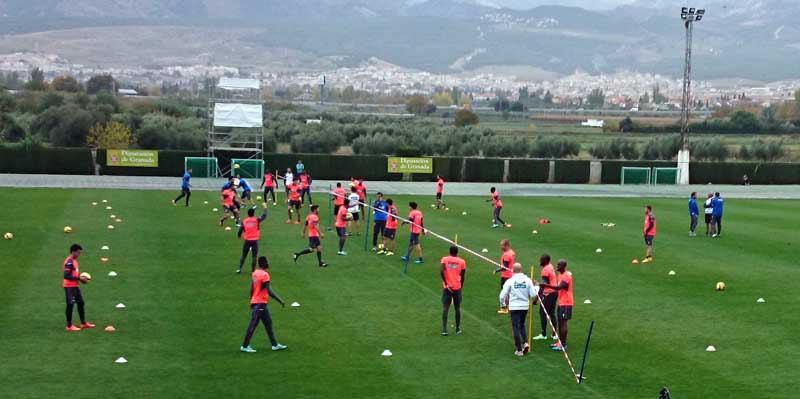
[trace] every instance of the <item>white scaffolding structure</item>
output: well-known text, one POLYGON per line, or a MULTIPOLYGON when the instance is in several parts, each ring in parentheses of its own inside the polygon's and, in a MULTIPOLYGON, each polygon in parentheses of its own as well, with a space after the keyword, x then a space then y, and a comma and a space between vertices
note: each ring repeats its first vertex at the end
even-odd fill
MULTIPOLYGON (((263 144, 264 138, 263 115, 263 104, 260 98, 261 81, 257 79, 247 79, 222 77, 216 85, 211 88, 208 107, 208 157, 216 157, 220 152, 227 153, 235 153, 229 158, 252 159, 263 159, 263 144)), ((230 167, 223 161, 218 176, 224 176, 231 173, 230 167)))

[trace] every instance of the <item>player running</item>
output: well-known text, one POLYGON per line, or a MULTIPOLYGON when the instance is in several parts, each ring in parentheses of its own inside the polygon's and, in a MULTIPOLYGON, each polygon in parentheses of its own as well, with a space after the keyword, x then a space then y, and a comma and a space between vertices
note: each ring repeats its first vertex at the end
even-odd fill
POLYGON ((236 178, 238 181, 237 187, 243 189, 241 196, 242 201, 248 200, 250 206, 253 206, 254 204, 252 197, 252 189, 248 182, 243 178, 242 179, 238 173, 236 176, 236 178))
POLYGON ((439 209, 445 207, 445 205, 442 200, 444 182, 443 178, 439 175, 437 175, 436 190, 436 208, 439 209))
POLYGON ((646 256, 642 263, 650 263, 653 261, 652 254, 652 246, 654 237, 656 233, 656 220, 654 214, 653 214, 651 205, 646 205, 645 208, 644 229, 643 230, 644 239, 646 246, 646 256))
MULTIPOLYGON (((512 277, 514 273, 512 267, 516 261, 516 255, 514 250, 510 248, 510 242, 507 238, 500 241, 500 248, 502 252, 501 260, 500 264, 504 267, 499 267, 494 270, 493 274, 495 274, 499 271, 501 272, 500 283, 501 290, 508 279, 512 277)), ((500 309, 496 312, 499 314, 508 314, 509 312, 507 303, 504 307, 501 303, 500 309)))
POLYGON ((550 346, 555 351, 567 350, 567 344, 568 322, 572 317, 573 299, 573 284, 572 273, 567 270, 567 261, 562 259, 557 262, 557 269, 559 273, 557 284, 541 284, 542 287, 551 288, 558 291, 558 308, 557 312, 558 324, 558 337, 561 343, 556 343, 550 346))
MULTIPOLYGON (((547 339, 547 334, 548 316, 554 324, 556 320, 557 291, 545 285, 555 285, 557 281, 553 265, 551 263, 551 257, 545 254, 540 257, 540 265, 542 269, 540 274, 543 288, 541 297, 542 305, 539 309, 541 331, 539 335, 531 339, 536 340, 540 340, 547 339)), ((552 338, 556 340, 556 332, 552 331, 552 338)))
POLYGON ((324 236, 319 229, 318 205, 310 205, 310 213, 306 218, 305 225, 303 229, 302 236, 304 239, 306 236, 306 232, 308 232, 309 244, 308 248, 293 254, 293 261, 296 263, 299 257, 306 254, 309 254, 316 251, 319 267, 326 267, 329 265, 322 261, 322 248, 320 239, 324 236))
POLYGON ((300 180, 301 188, 301 204, 304 206, 305 197, 308 196, 309 204, 313 206, 313 202, 311 196, 311 184, 312 180, 308 172, 304 170, 299 176, 300 180))
POLYGON ((293 179, 293 183, 287 187, 288 191, 288 203, 287 210, 288 218, 286 224, 292 224, 292 214, 293 210, 296 214, 298 220, 294 223, 299 225, 301 216, 300 211, 302 207, 301 198, 301 193, 302 189, 299 183, 299 178, 295 177, 293 179))
POLYGON ((449 256, 443 257, 440 263, 441 264, 440 275, 442 279, 442 302, 443 306, 442 321, 442 335, 447 337, 448 333, 447 328, 448 315, 451 302, 455 307, 455 318, 456 334, 460 335, 462 331, 460 327, 461 315, 462 289, 464 281, 466 269, 466 263, 464 259, 458 257, 458 246, 451 246, 449 250, 449 256))
POLYGON ((699 213, 699 209, 696 200, 696 192, 692 192, 688 201, 688 208, 690 216, 690 227, 689 236, 692 237, 696 236, 695 232, 698 222, 699 213))
POLYGON ((346 199, 347 195, 346 191, 342 187, 340 182, 337 182, 336 187, 332 192, 332 196, 331 200, 333 201, 334 205, 334 209, 333 214, 338 214, 339 209, 344 203, 345 198, 346 199))
POLYGON ((268 200, 268 195, 270 195, 272 199, 273 206, 277 206, 277 202, 275 192, 275 188, 277 184, 277 180, 275 176, 268 169, 264 176, 260 186, 264 189, 263 200, 265 204, 268 200))
POLYGON ((516 262, 512 266, 513 273, 503 286, 499 296, 500 305, 505 304, 509 307, 513 334, 516 348, 515 355, 521 357, 531 349, 527 341, 527 335, 525 323, 529 306, 529 302, 530 298, 537 298, 539 289, 528 276, 522 272, 522 265, 516 262))
POLYGON ((70 248, 70 255, 63 261, 63 281, 62 285, 65 291, 66 305, 66 326, 65 331, 71 332, 75 331, 79 331, 84 328, 94 328, 95 325, 86 321, 85 312, 85 306, 81 291, 79 287, 79 283, 86 283, 88 279, 80 276, 77 258, 81 255, 82 247, 77 244, 72 244, 70 248), (77 303, 78 312, 81 323, 79 328, 72 324, 73 314, 73 307, 77 303))
POLYGON ((395 248, 395 237, 398 225, 397 220, 397 216, 398 212, 396 206, 393 205, 393 200, 390 198, 386 200, 388 216, 387 214, 386 226, 383 232, 383 237, 382 246, 377 253, 379 255, 385 253, 386 256, 393 256, 395 248), (387 248, 387 239, 390 245, 387 248))
POLYGON ((423 216, 422 212, 418 210, 418 206, 416 202, 409 202, 410 211, 408 217, 408 222, 404 221, 402 224, 410 224, 410 237, 406 255, 400 259, 407 262, 411 254, 412 249, 415 249, 418 257, 414 263, 419 264, 424 263, 422 250, 419 238, 420 234, 426 235, 426 231, 424 228, 423 216))
POLYGON ((235 192, 232 187, 222 190, 221 197, 223 209, 223 215, 219 222, 219 226, 223 226, 226 219, 228 219, 228 214, 232 212, 235 219, 235 225, 239 226, 239 208, 235 200, 236 196, 235 192))
POLYGON ((275 337, 273 329, 272 322, 267 305, 269 298, 272 297, 285 308, 285 303, 273 290, 270 283, 270 276, 267 270, 269 266, 267 258, 261 255, 258 259, 259 269, 252 273, 252 280, 250 290, 250 301, 251 313, 250 320, 243 343, 240 348, 240 352, 253 353, 257 352, 249 345, 259 321, 263 322, 274 352, 288 348, 286 346, 278 343, 275 337))
POLYGON ((260 229, 260 223, 266 219, 267 215, 267 204, 262 202, 262 207, 264 210, 261 216, 257 218, 255 216, 255 208, 249 208, 247 212, 248 213, 248 217, 244 219, 238 232, 238 237, 244 240, 242 251, 237 271, 237 273, 240 273, 245 259, 248 253, 251 252, 252 259, 251 264, 251 273, 255 271, 256 261, 259 249, 260 229))
POLYGON ((387 217, 388 206, 387 202, 383 198, 381 192, 377 192, 375 200, 372 207, 376 209, 374 213, 374 221, 373 236, 372 240, 373 246, 372 250, 377 252, 378 240, 379 236, 382 237, 385 229, 387 217))
POLYGON ((192 168, 188 168, 183 175, 182 179, 181 188, 181 194, 173 200, 171 201, 174 206, 180 199, 185 197, 185 206, 188 208, 191 194, 191 189, 190 191, 191 186, 190 182, 192 170, 192 168))
POLYGON ((495 187, 491 187, 490 191, 492 198, 485 202, 493 202, 494 211, 493 212, 493 223, 492 228, 496 228, 500 226, 500 224, 507 226, 504 221, 500 217, 500 213, 503 207, 503 204, 500 198, 499 192, 497 191, 495 187))
POLYGON ((349 221, 352 217, 348 215, 348 208, 350 204, 350 200, 346 198, 343 203, 341 207, 340 206, 336 218, 335 225, 339 241, 339 249, 337 255, 344 256, 348 254, 344 251, 344 246, 346 241, 347 235, 346 229, 349 221))
POLYGON ((352 217, 348 223, 350 230, 348 235, 352 235, 353 231, 353 227, 355 225, 356 235, 360 235, 361 231, 360 216, 361 206, 360 201, 360 197, 357 191, 357 186, 351 187, 351 192, 348 196, 349 206, 347 210, 352 216, 352 217))

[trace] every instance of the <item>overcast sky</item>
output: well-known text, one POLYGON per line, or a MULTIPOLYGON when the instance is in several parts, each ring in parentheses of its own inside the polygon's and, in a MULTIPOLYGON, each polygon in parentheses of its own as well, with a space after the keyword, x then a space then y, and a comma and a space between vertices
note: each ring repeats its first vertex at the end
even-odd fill
POLYGON ((556 4, 568 6, 576 6, 591 9, 609 9, 620 5, 633 3, 636 0, 551 0, 484 0, 488 3, 492 3, 503 6, 523 9, 535 7, 544 4, 556 4))

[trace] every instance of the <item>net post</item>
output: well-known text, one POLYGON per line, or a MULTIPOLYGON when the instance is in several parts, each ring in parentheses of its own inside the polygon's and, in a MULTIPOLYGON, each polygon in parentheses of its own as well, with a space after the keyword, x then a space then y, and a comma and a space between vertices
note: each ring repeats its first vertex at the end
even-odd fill
POLYGON ((594 322, 593 319, 590 323, 583 356, 580 369, 578 376, 578 384, 580 384, 584 377, 584 370, 588 351, 590 340, 592 334, 594 322))

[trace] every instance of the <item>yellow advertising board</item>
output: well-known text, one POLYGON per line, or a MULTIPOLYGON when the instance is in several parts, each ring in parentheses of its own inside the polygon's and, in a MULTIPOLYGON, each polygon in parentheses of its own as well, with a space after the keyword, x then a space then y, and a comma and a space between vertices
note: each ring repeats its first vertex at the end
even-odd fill
POLYGON ((412 173, 429 174, 433 173, 433 158, 418 158, 396 157, 388 157, 388 173, 412 173))
POLYGON ((150 150, 113 150, 109 149, 107 152, 107 158, 106 162, 107 166, 132 167, 158 167, 158 151, 150 150))

